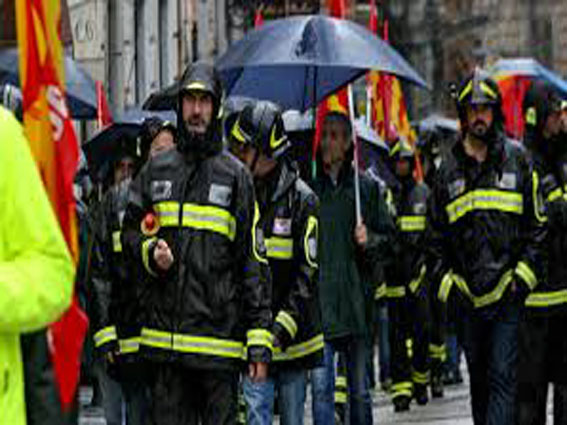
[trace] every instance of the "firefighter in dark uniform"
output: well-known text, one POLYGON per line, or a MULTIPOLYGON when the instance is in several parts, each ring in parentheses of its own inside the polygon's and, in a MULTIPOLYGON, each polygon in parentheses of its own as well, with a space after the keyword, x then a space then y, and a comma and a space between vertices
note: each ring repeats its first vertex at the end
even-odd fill
POLYGON ((427 387, 429 383, 429 360, 430 322, 427 289, 425 282, 424 245, 427 200, 429 195, 429 189, 424 183, 416 182, 413 175, 415 156, 413 149, 406 141, 399 139, 390 150, 391 167, 398 183, 393 189, 393 199, 395 207, 398 236, 398 253, 392 274, 388 279, 386 292, 389 305, 390 327, 391 365, 393 382, 392 389, 392 397, 396 412, 408 410, 413 395, 421 406, 428 402, 427 387))
POLYGON ((464 82, 456 96, 461 125, 461 137, 439 169, 428 210, 428 248, 431 255, 428 265, 429 281, 436 288, 439 301, 459 302, 460 319, 464 326, 463 345, 470 374, 472 411, 475 425, 493 424, 510 425, 515 423, 516 370, 518 350, 518 324, 522 304, 544 274, 544 253, 542 249, 546 234, 545 212, 537 177, 522 146, 506 138, 503 132, 503 118, 500 93, 497 84, 480 69, 476 69, 471 77, 464 82))
POLYGON ((157 425, 234 424, 236 419, 237 385, 242 358, 249 362, 249 374, 253 380, 265 380, 272 347, 270 300, 270 277, 261 230, 257 228, 259 218, 251 175, 239 161, 223 149, 221 129, 223 87, 214 68, 202 62, 189 66, 179 83, 178 104, 178 133, 177 148, 150 159, 132 183, 122 234, 122 244, 138 284, 145 292, 142 298, 144 323, 141 333, 141 351, 154 362, 155 377, 151 386, 150 423, 157 425))
POLYGON ((527 93, 524 102, 525 126, 526 130, 525 143, 533 157, 534 165, 539 177, 546 203, 549 232, 547 242, 548 268, 547 279, 541 282, 537 289, 528 296, 520 325, 518 383, 518 425, 545 425, 547 416, 547 405, 548 383, 554 383, 554 424, 567 424, 567 400, 565 392, 567 381, 567 334, 564 329, 567 322, 567 263, 564 256, 567 251, 567 145, 561 135, 561 100, 549 84, 542 82, 534 82, 527 93))
POLYGON ((251 392, 249 379, 245 381, 244 390, 250 424, 262 422, 257 419, 268 417, 271 425, 273 413, 274 387, 278 390, 281 424, 298 425, 303 424, 307 374, 308 370, 321 364, 324 344, 321 328, 317 285, 318 277, 317 255, 319 202, 315 194, 299 176, 297 170, 286 154, 291 146, 284 129, 281 111, 278 106, 270 102, 261 101, 243 109, 233 126, 230 135, 231 150, 245 163, 254 175, 256 192, 260 211, 259 227, 263 233, 272 275, 273 363, 268 384, 260 394, 261 401, 251 392), (260 412, 261 406, 267 406, 268 411, 260 412))

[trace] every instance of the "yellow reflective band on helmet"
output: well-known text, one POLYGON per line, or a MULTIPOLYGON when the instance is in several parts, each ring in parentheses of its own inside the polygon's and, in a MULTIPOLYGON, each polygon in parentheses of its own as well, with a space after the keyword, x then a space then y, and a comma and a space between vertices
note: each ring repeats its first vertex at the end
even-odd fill
POLYGON ((247 347, 254 346, 263 346, 268 348, 272 351, 273 341, 273 335, 268 331, 264 329, 252 329, 247 332, 247 347))
POLYGON ((176 352, 220 357, 238 359, 242 358, 243 345, 241 342, 205 336, 197 336, 171 333, 143 328, 141 338, 141 344, 145 346, 169 350, 176 352))
POLYGON ((498 98, 498 94, 485 82, 481 81, 480 83, 480 87, 483 92, 490 97, 495 100, 499 99, 498 98))
POLYGON ((122 355, 127 354, 131 354, 139 352, 141 341, 141 337, 132 337, 134 338, 122 339, 118 340, 119 346, 119 353, 122 355))
POLYGON ((520 261, 517 265, 515 270, 515 274, 521 278, 528 286, 532 290, 537 286, 538 282, 535 274, 531 268, 530 268, 526 262, 520 261))
POLYGON ((305 257, 307 262, 310 267, 314 268, 318 268, 317 260, 318 228, 319 226, 317 218, 313 216, 309 216, 308 218, 306 230, 304 238, 304 243, 305 257))
POLYGON ((547 198, 547 202, 553 202, 563 197, 563 190, 560 188, 556 188, 548 194, 547 198))
POLYGON ((409 382, 405 381, 407 382, 402 382, 396 383, 392 385, 392 398, 394 399, 401 396, 405 396, 410 397, 412 396, 413 388, 413 382, 409 382))
POLYGON ((115 326, 108 326, 96 332, 93 338, 95 343, 95 347, 100 347, 104 345, 117 339, 117 334, 115 326))
POLYGON ((527 298, 525 304, 528 307, 538 307, 542 308, 555 306, 563 304, 567 304, 567 289, 557 291, 549 292, 543 292, 531 293, 527 298))
POLYGON ((462 102, 467 95, 472 92, 473 88, 473 81, 471 80, 460 93, 458 98, 459 102, 462 102))
POLYGON ((271 238, 267 238, 265 241, 267 253, 268 258, 272 258, 276 259, 287 260, 293 259, 293 239, 289 238, 273 237, 271 238))
POLYGON ((429 372, 423 372, 413 371, 412 375, 412 379, 415 384, 427 385, 429 382, 429 372))
POLYGON ((539 176, 534 170, 532 173, 532 182, 533 194, 532 194, 534 206, 534 213, 536 218, 539 223, 546 223, 547 219, 545 207, 543 198, 539 189, 539 176))
POLYGON ((121 237, 121 233, 120 231, 116 231, 112 233, 113 248, 113 252, 117 253, 121 253, 122 251, 121 237))
POLYGON ((165 202, 156 203, 153 207, 159 220, 160 226, 165 227, 175 227, 179 226, 179 222, 180 204, 175 201, 167 201, 165 202))
POLYGON ((142 243, 141 252, 142 250, 142 260, 144 267, 149 274, 157 278, 157 274, 151 269, 150 264, 149 251, 150 245, 157 240, 156 236, 146 240, 142 243))
POLYGON ((401 298, 405 296, 406 294, 406 290, 405 286, 396 286, 392 287, 387 287, 386 290, 386 294, 387 298, 401 298))
POLYGON ((231 241, 234 241, 236 234, 236 220, 227 210, 213 206, 206 206, 187 203, 183 205, 183 221, 182 223, 184 227, 189 227, 200 230, 205 230, 215 232, 225 236, 231 241))
POLYGON ((426 226, 426 217, 422 215, 420 216, 400 216, 398 219, 398 226, 401 232, 421 232, 425 230, 426 226))
POLYGON ((198 81, 194 81, 185 86, 184 89, 188 91, 194 90, 203 91, 208 91, 205 83, 198 81))
POLYGON ((489 189, 485 190, 476 190, 469 192, 455 200, 445 207, 448 215, 449 223, 454 223, 469 213, 479 210, 491 210, 519 214, 523 214, 523 197, 520 193, 505 191, 494 189, 489 189))
POLYGON ((410 292, 414 294, 416 293, 423 282, 424 282, 426 275, 427 270, 425 265, 422 265, 421 269, 420 267, 420 272, 418 277, 412 280, 409 285, 410 292))
MULTIPOLYGON (((266 264, 269 264, 267 259, 261 256, 258 250, 257 242, 257 233, 258 225, 260 218, 259 207, 256 201, 254 204, 254 209, 253 224, 251 229, 252 235, 252 249, 253 255, 258 262, 266 264)), ((265 243, 264 241, 260 241, 261 243, 265 243)))
POLYGON ((526 112, 525 117, 525 123, 534 126, 538 125, 537 124, 537 113, 535 107, 529 107, 526 112))
POLYGON ((279 324, 284 327, 292 339, 294 339, 298 331, 298 327, 296 322, 290 314, 283 310, 281 310, 276 317, 275 322, 279 324))
POLYGON ((319 334, 307 341, 297 344, 289 346, 283 353, 279 347, 274 348, 272 357, 274 361, 289 361, 299 359, 320 351, 324 350, 324 339, 323 334, 319 334))
POLYGON ((387 284, 385 283, 383 283, 377 286, 375 293, 375 297, 374 295, 375 300, 379 300, 387 296, 387 284))
POLYGON ((441 361, 445 361, 446 359, 446 346, 444 345, 429 344, 429 355, 431 359, 439 360, 441 361))
POLYGON ((232 129, 231 134, 236 140, 244 144, 247 140, 240 127, 240 118, 238 118, 234 125, 232 129))
POLYGON ((276 130, 277 126, 273 125, 270 137, 270 146, 272 150, 276 150, 282 143, 286 141, 287 138, 285 134, 280 138, 276 140, 276 130))

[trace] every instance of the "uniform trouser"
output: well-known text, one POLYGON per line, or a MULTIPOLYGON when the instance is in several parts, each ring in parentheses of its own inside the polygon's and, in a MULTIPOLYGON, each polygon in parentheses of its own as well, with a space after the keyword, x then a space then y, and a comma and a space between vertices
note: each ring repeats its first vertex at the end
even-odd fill
POLYGON ((108 375, 103 359, 98 359, 95 367, 97 372, 100 389, 102 397, 102 405, 107 425, 122 425, 125 414, 124 409, 124 398, 121 385, 108 375))
POLYGON ((429 349, 429 314, 428 301, 424 296, 409 296, 411 297, 389 298, 389 305, 390 329, 389 331, 391 352, 392 395, 394 399, 401 396, 412 396, 413 381, 419 384, 427 384, 429 349), (411 352, 411 359, 408 350, 407 341, 412 339, 411 352))
POLYGON ((547 415, 547 406, 548 384, 553 382, 554 386, 554 425, 567 425, 567 333, 565 329, 567 322, 567 314, 561 314, 548 317, 537 317, 525 312, 520 322, 519 348, 518 385, 517 401, 518 405, 518 425, 545 425, 547 415))
POLYGON ((236 416, 238 377, 238 371, 212 371, 186 368, 176 364, 160 364, 155 367, 155 377, 151 390, 150 425, 232 425, 236 423, 236 416))
POLYGON ((148 417, 148 410, 150 403, 149 387, 147 383, 142 381, 136 382, 135 380, 130 382, 124 382, 121 384, 122 392, 124 398, 126 410, 126 425, 145 425, 148 417))
POLYGON ((243 390, 247 408, 247 425, 270 425, 273 423, 274 396, 276 389, 278 394, 280 406, 280 425, 303 425, 304 417, 304 408, 306 396, 306 378, 307 370, 300 368, 280 368, 264 382, 255 383, 246 375, 243 381, 243 390))
POLYGON ((446 304, 443 303, 438 300, 435 291, 428 291, 429 315, 430 330, 429 353, 431 375, 436 375, 441 376, 443 365, 447 357, 446 334, 447 310, 446 304))
POLYGON ((470 313, 470 317, 464 317, 464 338, 463 345, 470 375, 470 388, 474 425, 513 425, 515 414, 516 373, 517 369, 518 348, 519 306, 511 304, 501 305, 501 312, 492 318, 486 318, 474 312, 470 313))

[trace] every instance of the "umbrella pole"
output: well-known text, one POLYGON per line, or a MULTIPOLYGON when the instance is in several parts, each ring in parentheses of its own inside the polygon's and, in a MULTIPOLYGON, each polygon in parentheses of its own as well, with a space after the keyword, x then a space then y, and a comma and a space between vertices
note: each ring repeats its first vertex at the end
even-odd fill
POLYGON ((314 67, 313 71, 314 73, 313 95, 312 112, 313 135, 312 146, 312 160, 311 167, 312 179, 314 182, 317 177, 317 154, 316 154, 318 146, 316 144, 319 142, 316 140, 317 132, 317 124, 318 108, 316 92, 317 86, 317 67, 314 67))
POLYGON ((358 151, 358 145, 355 126, 355 120, 352 84, 348 84, 348 93, 349 113, 351 122, 352 138, 353 143, 354 175, 355 197, 356 219, 357 225, 361 225, 362 223, 361 205, 360 192, 360 177, 358 151))

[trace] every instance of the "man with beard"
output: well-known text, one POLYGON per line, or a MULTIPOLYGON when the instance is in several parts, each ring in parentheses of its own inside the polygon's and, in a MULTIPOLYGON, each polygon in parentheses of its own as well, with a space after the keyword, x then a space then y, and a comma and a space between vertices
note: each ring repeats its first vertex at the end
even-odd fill
POLYGON ((123 228, 122 243, 137 283, 143 287, 141 349, 154 363, 154 381, 151 386, 150 423, 154 425, 222 425, 235 423, 238 376, 242 358, 246 356, 249 362, 249 377, 255 381, 265 380, 271 355, 271 318, 269 298, 269 270, 261 231, 256 226, 259 219, 251 176, 237 159, 222 149, 221 121, 222 109, 222 86, 216 71, 209 64, 197 63, 189 67, 179 83, 178 108, 178 137, 177 148, 151 158, 133 182, 123 228))
POLYGON ((431 263, 427 268, 431 274, 429 281, 434 284, 440 283, 437 297, 443 301, 457 296, 464 326, 464 348, 470 374, 473 418, 475 425, 495 424, 510 425, 515 423, 516 364, 518 356, 518 324, 521 307, 529 293, 535 288, 545 272, 542 245, 546 237, 545 212, 537 179, 522 147, 506 138, 503 133, 503 115, 501 109, 501 98, 497 84, 477 68, 471 77, 464 82, 457 95, 457 105, 462 128, 461 137, 439 170, 428 210, 428 229, 430 233, 431 263))
POLYGON ((567 334, 564 327, 567 322, 567 264, 564 259, 567 245, 567 147, 561 131, 561 100, 551 85, 543 82, 534 82, 527 93, 524 102, 525 125, 526 129, 525 144, 533 155, 534 165, 540 178, 547 210, 549 232, 545 247, 548 257, 547 277, 526 300, 526 307, 520 323, 518 380, 518 425, 545 425, 547 416, 547 405, 548 383, 554 383, 554 424, 567 424, 566 404, 567 400, 566 388, 567 380, 567 334))

